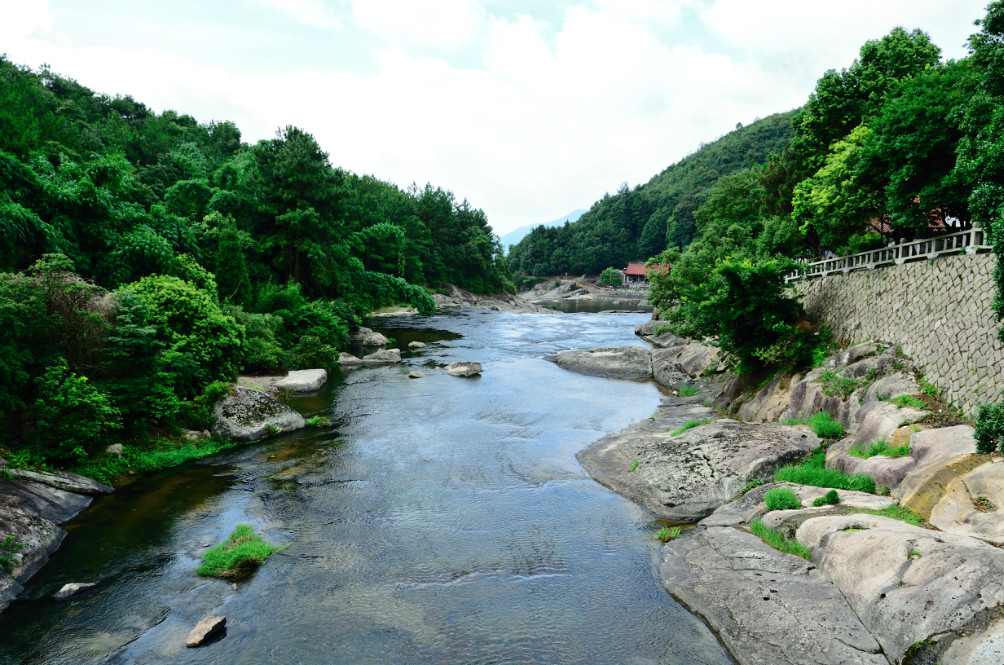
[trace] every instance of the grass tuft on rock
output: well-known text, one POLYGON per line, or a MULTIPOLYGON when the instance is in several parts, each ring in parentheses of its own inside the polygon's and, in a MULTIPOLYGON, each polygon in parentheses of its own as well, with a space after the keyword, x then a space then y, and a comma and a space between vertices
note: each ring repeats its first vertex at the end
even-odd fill
POLYGON ((687 422, 682 426, 671 432, 671 436, 676 436, 681 434, 692 428, 710 423, 710 419, 695 419, 687 422))
POLYGON ((880 510, 856 509, 854 512, 862 514, 866 514, 884 517, 905 522, 914 526, 924 526, 924 518, 905 507, 897 505, 893 505, 880 510))
POLYGON ((791 488, 784 487, 780 488, 774 488, 767 491, 764 496, 764 501, 768 511, 798 509, 802 507, 800 499, 791 488))
POLYGON ((763 524, 761 520, 757 517, 750 525, 750 531, 774 549, 790 554, 801 557, 808 561, 811 561, 811 553, 809 549, 795 541, 786 538, 782 535, 763 524))
POLYGON ((774 482, 788 482, 819 487, 859 491, 875 494, 876 488, 875 482, 870 476, 863 474, 849 475, 834 469, 825 469, 825 452, 819 452, 807 458, 797 465, 787 465, 774 473, 774 482))
POLYGON ((700 388, 693 386, 683 386, 678 391, 679 395, 683 397, 693 396, 699 394, 700 388))
POLYGON ((856 445, 851 447, 848 451, 849 456, 865 459, 875 456, 902 457, 909 455, 909 445, 895 447, 891 447, 889 443, 886 439, 882 438, 872 442, 866 446, 856 445))
POLYGON ((280 546, 266 542, 249 526, 241 524, 237 526, 226 541, 208 550, 203 556, 202 563, 196 571, 197 575, 216 577, 227 579, 243 579, 249 576, 274 553, 285 550, 289 545, 280 546))
POLYGON ((827 412, 823 411, 817 413, 809 418, 791 418, 786 421, 786 425, 807 425, 813 430, 815 434, 821 438, 828 439, 841 439, 844 435, 844 429, 842 424, 836 420, 827 412))
POLYGON ((812 504, 813 507, 819 507, 827 505, 837 505, 840 501, 836 490, 830 490, 830 491, 814 500, 812 504))

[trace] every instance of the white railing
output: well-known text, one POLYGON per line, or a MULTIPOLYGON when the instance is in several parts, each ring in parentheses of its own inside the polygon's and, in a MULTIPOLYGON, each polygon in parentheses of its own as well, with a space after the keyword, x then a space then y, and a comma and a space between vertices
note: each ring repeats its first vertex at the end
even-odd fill
POLYGON ((802 278, 815 278, 837 273, 845 274, 858 269, 873 269, 888 265, 900 265, 910 261, 932 259, 949 254, 974 254, 978 252, 991 250, 990 245, 986 244, 985 232, 975 224, 974 227, 964 231, 892 245, 883 248, 841 257, 804 263, 802 269, 793 271, 785 278, 787 282, 802 278))

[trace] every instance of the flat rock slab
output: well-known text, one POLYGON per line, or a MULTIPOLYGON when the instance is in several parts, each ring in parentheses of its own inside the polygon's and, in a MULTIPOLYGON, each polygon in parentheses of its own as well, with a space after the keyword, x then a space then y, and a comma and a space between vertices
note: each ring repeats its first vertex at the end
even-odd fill
POLYGON ((965 534, 998 546, 1004 546, 1004 460, 997 458, 991 463, 987 463, 950 481, 946 487, 944 495, 931 512, 929 520, 931 524, 946 532, 965 534))
POLYGON ((811 563, 773 549, 751 534, 727 527, 711 527, 690 532, 662 547, 660 575, 666 589, 689 609, 705 619, 740 665, 774 665, 841 664, 888 665, 875 638, 866 630, 837 589, 818 574, 811 563))
POLYGON ((90 495, 97 495, 108 494, 114 491, 113 487, 84 476, 68 472, 59 471, 51 472, 40 472, 4 467, 4 472, 10 479, 29 481, 77 494, 90 495))
POLYGON ((309 369, 303 370, 290 371, 286 376, 275 383, 275 388, 280 391, 298 392, 311 392, 320 389, 327 381, 327 372, 323 369, 309 369))
POLYGON ((226 617, 222 615, 212 614, 203 617, 193 629, 188 636, 186 642, 186 646, 190 648, 200 647, 210 643, 224 636, 226 632, 226 617))
POLYGON ((214 434, 236 441, 249 441, 263 438, 272 434, 272 427, 283 432, 294 431, 305 428, 305 420, 299 413, 262 392, 236 385, 232 392, 221 399, 214 408, 215 421, 212 430, 214 434))
POLYGON ((898 662, 913 643, 965 626, 980 612, 1004 604, 1004 551, 974 538, 924 529, 891 519, 866 515, 816 517, 806 521, 797 529, 796 540, 812 550, 813 560, 824 574, 839 590, 879 642, 891 662, 898 662))
POLYGON ((564 369, 586 375, 623 379, 639 379, 652 377, 652 365, 651 352, 645 348, 633 346, 622 346, 575 350, 544 357, 547 360, 553 362, 564 369))
POLYGON ((658 517, 677 521, 690 522, 702 519, 727 502, 752 480, 769 481, 775 469, 803 458, 819 445, 819 439, 808 428, 775 424, 756 425, 729 420, 719 420, 709 424, 696 427, 674 437, 668 429, 657 430, 645 421, 598 440, 580 452, 577 457, 588 474, 602 484, 641 503, 658 517))
POLYGON ((450 376, 461 377, 471 377, 479 375, 482 371, 482 364, 471 361, 457 361, 446 366, 446 371, 450 376))

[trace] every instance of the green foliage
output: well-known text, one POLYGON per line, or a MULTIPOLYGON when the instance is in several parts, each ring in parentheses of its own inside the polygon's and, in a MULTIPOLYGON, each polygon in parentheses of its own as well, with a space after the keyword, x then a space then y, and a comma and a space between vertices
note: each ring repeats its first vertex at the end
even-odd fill
POLYGON ((889 443, 886 439, 882 438, 875 441, 871 442, 866 446, 856 445, 849 448, 848 454, 853 457, 866 459, 875 456, 900 457, 908 456, 910 452, 909 445, 894 447, 890 447, 889 443))
POLYGON ((899 408, 904 408, 909 407, 923 410, 927 410, 929 408, 927 404, 921 400, 911 395, 901 395, 889 400, 899 408))
POLYGON ((855 509, 855 513, 874 515, 902 521, 915 526, 924 526, 924 520, 918 515, 907 508, 897 505, 893 505, 880 510, 855 509))
POLYGON ((816 498, 812 503, 813 507, 818 507, 828 505, 836 505, 840 502, 838 494, 836 490, 831 490, 821 496, 816 498))
POLYGON ((235 442, 220 438, 205 439, 194 442, 180 442, 170 439, 158 439, 136 441, 124 447, 123 455, 100 454, 69 467, 71 471, 110 484, 129 474, 142 473, 151 473, 178 466, 192 460, 199 459, 245 444, 244 442, 235 442))
POLYGON ((620 270, 612 267, 607 267, 601 272, 597 283, 601 286, 610 286, 615 287, 621 285, 623 280, 620 270))
POLYGON ((792 489, 787 487, 773 488, 767 491, 764 497, 765 504, 768 511, 798 509, 802 507, 801 501, 792 489))
POLYGON ((975 424, 976 449, 978 453, 987 454, 1000 450, 1004 451, 1004 400, 990 405, 980 405, 975 424))
POLYGON ((633 459, 631 465, 629 469, 629 472, 633 472, 638 468, 639 464, 639 460, 635 459, 633 459))
POLYGON ((103 447, 109 434, 121 426, 121 413, 110 404, 107 396, 88 382, 87 378, 71 372, 65 360, 61 358, 46 369, 43 375, 35 380, 37 387, 37 398, 31 409, 35 420, 34 426, 28 435, 29 442, 44 452, 46 458, 60 462, 81 461, 103 447))
POLYGON ((692 428, 707 424, 711 421, 708 419, 694 419, 689 421, 688 421, 680 427, 671 432, 671 436, 676 436, 685 432, 692 428))
POLYGON ((819 376, 818 380, 825 394, 832 397, 839 397, 846 400, 854 391, 868 384, 867 380, 843 376, 840 372, 833 370, 826 370, 819 376))
POLYGON ((811 561, 811 553, 807 548, 793 540, 786 538, 777 532, 764 525, 758 517, 750 525, 750 531, 771 547, 777 550, 803 558, 808 561, 811 561))
POLYGON ((839 439, 843 437, 844 433, 843 424, 836 420, 827 412, 819 412, 806 419, 787 419, 786 425, 808 425, 820 438, 829 439, 839 439))
POLYGON ((224 542, 210 549, 203 555, 201 564, 196 571, 197 575, 217 577, 227 579, 244 579, 248 577, 273 554, 285 550, 289 545, 279 546, 265 542, 249 525, 238 525, 224 542))
POLYGON ((700 388, 693 386, 682 386, 679 391, 679 395, 683 397, 687 397, 696 395, 700 393, 700 388))
POLYGON ((306 426, 314 428, 321 428, 330 427, 332 421, 328 418, 323 416, 313 416, 313 417, 306 419, 306 426))
POLYGON ((0 568, 4 569, 13 579, 13 557, 23 548, 23 544, 12 535, 6 535, 0 543, 0 568))
POLYGON ((788 482, 813 486, 875 493, 876 488, 874 480, 865 474, 848 475, 836 470, 825 468, 825 453, 820 452, 811 456, 798 465, 787 465, 774 473, 774 482, 788 482))
POLYGON ((675 539, 681 534, 681 528, 677 526, 678 527, 662 528, 657 532, 657 537, 661 542, 665 543, 675 539))

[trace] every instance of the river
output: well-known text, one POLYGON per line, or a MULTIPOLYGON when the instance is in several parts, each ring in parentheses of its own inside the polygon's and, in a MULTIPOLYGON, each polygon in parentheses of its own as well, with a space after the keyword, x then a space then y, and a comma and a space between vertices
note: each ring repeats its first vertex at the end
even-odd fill
POLYGON ((565 663, 633 665, 733 662, 709 630, 661 589, 655 570, 657 522, 645 511, 587 478, 573 456, 591 441, 652 414, 661 396, 654 383, 606 380, 569 373, 541 358, 568 348, 640 344, 632 329, 648 317, 641 314, 510 314, 467 310, 430 317, 381 319, 377 325, 403 348, 414 339, 429 344, 394 367, 363 368, 336 376, 319 395, 289 400, 304 415, 328 415, 334 424, 327 430, 288 435, 134 482, 101 499, 70 524, 64 545, 0 619, 0 663, 442 664, 565 663), (251 523, 269 541, 291 544, 235 590, 229 583, 193 574, 206 543, 219 543, 239 523, 251 523), (205 648, 185 649, 185 636, 201 616, 212 611, 228 616, 227 637, 205 648), (459 360, 481 361, 484 374, 471 380, 451 377, 435 366, 459 360), (65 602, 50 596, 69 581, 99 583, 65 602), (407 379, 409 368, 429 371, 427 378, 407 379))

